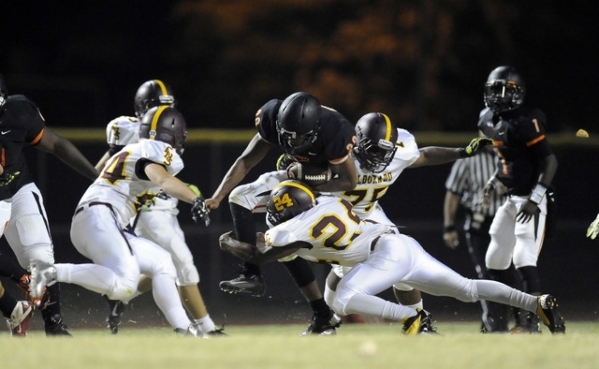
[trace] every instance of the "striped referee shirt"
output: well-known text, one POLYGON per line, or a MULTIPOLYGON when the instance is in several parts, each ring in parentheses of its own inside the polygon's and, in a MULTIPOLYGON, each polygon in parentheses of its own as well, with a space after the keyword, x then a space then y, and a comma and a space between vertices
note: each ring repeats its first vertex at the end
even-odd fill
POLYGON ((499 195, 497 189, 493 191, 490 199, 488 208, 484 209, 482 203, 484 194, 483 190, 487 182, 494 172, 496 167, 496 156, 491 152, 484 150, 477 155, 455 161, 445 184, 446 189, 457 195, 461 195, 461 205, 475 214, 493 217, 499 207, 505 199, 505 195, 499 195))

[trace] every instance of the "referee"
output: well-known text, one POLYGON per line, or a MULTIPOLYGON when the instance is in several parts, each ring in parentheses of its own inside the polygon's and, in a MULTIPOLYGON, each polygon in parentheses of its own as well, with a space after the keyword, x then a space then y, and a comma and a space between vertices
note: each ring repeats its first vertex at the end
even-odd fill
MULTIPOLYGON (((479 279, 492 279, 485 266, 485 255, 490 242, 489 229, 494 215, 505 199, 505 188, 493 192, 488 207, 483 207, 483 190, 487 182, 494 172, 496 167, 496 157, 493 153, 491 148, 485 148, 478 155, 455 161, 445 184, 447 190, 443 207, 444 221, 443 239, 449 248, 454 249, 459 245, 459 237, 456 225, 456 215, 461 204, 465 212, 464 229, 467 247, 479 279)), ((509 307, 507 306, 481 300, 483 313, 482 317, 481 332, 508 332, 509 307)), ((515 269, 511 265, 510 270, 515 274, 515 269)), ((518 280, 517 275, 514 274, 514 281, 518 280)))

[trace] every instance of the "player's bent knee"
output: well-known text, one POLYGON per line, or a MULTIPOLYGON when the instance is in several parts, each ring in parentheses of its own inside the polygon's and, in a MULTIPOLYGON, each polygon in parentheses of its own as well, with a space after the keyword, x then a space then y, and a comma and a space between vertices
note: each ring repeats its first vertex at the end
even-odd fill
POLYGON ((199 273, 197 269, 194 264, 186 264, 179 268, 177 272, 177 286, 186 286, 195 285, 200 282, 200 278, 199 273))

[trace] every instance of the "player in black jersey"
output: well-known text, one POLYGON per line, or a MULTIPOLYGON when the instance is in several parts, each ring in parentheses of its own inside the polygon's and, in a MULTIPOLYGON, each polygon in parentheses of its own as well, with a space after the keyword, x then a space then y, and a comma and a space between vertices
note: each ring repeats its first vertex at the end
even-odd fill
MULTIPOLYGON (((257 111, 255 118, 255 124, 258 131, 245 150, 228 171, 212 197, 206 200, 207 208, 216 209, 227 194, 236 234, 238 239, 255 245, 256 233, 255 224, 252 218, 253 213, 267 211, 265 206, 272 188, 281 181, 288 179, 286 171, 276 171, 263 174, 253 183, 237 186, 251 169, 263 159, 270 150, 277 147, 291 156, 293 160, 311 165, 324 167, 329 166, 336 175, 330 181, 314 187, 315 190, 327 192, 352 190, 357 184, 357 175, 354 163, 349 156, 355 142, 355 133, 353 125, 337 111, 323 106, 314 96, 304 92, 299 92, 291 95, 283 101, 274 99, 268 102, 257 111)), ((314 313, 311 324, 303 334, 334 334, 341 320, 326 304, 316 281, 310 265, 304 259, 294 258, 283 263, 310 304, 314 313)), ((264 294, 265 286, 258 265, 243 263, 242 273, 238 278, 220 283, 220 288, 231 293, 246 292, 258 297, 264 294)))
MULTIPOLYGON (((27 268, 32 260, 39 259, 54 264, 54 255, 48 220, 40 191, 32 179, 23 152, 24 146, 31 146, 54 155, 66 164, 88 178, 94 180, 99 174, 94 167, 71 142, 55 133, 45 126, 45 121, 36 105, 24 95, 8 95, 8 88, 0 74, 0 128, 1 164, 4 170, 0 179, 0 208, 4 206, 8 209, 4 234, 19 263, 23 268, 27 268)), ((41 302, 41 314, 45 323, 46 335, 70 335, 63 321, 60 309, 60 295, 59 284, 47 288, 41 302)))
MULTIPOLYGON (((541 110, 523 105, 526 90, 525 83, 520 73, 510 66, 499 66, 491 72, 485 85, 484 96, 486 107, 480 114, 478 128, 486 136, 494 140, 494 148, 498 156, 496 172, 484 188, 486 202, 497 181, 507 187, 507 199, 498 210, 490 228, 491 241, 486 256, 486 265, 491 276, 500 281, 513 286, 508 269, 512 260, 522 280, 524 291, 534 295, 539 295, 541 290, 537 262, 548 228, 552 226, 548 220, 553 200, 551 186, 558 165, 557 160, 546 138, 546 117, 541 110)), ((511 332, 539 333, 541 329, 538 320, 532 313, 524 317, 516 313, 516 326, 511 332)))

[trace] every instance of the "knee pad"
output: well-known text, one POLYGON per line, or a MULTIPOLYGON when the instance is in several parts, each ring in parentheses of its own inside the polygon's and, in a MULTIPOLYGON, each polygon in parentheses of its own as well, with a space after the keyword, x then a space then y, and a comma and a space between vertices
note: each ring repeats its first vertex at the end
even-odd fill
POLYGON ((176 282, 178 286, 184 286, 195 285, 200 282, 200 278, 199 273, 197 269, 194 264, 185 264, 177 270, 177 282, 176 282))

